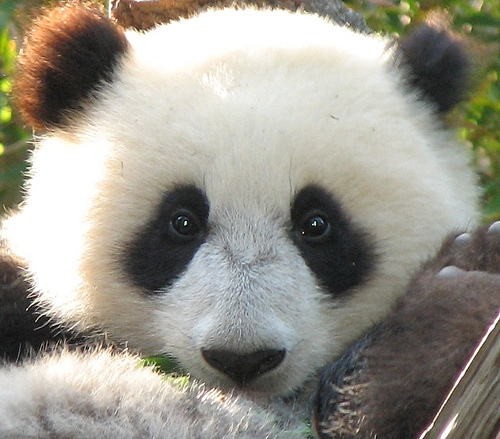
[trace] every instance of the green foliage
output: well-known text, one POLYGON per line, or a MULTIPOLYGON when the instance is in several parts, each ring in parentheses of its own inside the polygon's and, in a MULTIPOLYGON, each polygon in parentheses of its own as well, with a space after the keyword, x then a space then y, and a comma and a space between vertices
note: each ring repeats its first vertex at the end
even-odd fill
POLYGON ((158 355, 154 356, 145 357, 141 362, 141 366, 152 366, 159 371, 165 374, 172 374, 180 371, 179 367, 175 359, 169 356, 165 355, 158 355))
POLYGON ((415 23, 421 22, 430 15, 437 13, 452 21, 453 28, 461 34, 465 34, 471 41, 471 51, 474 55, 478 71, 475 80, 474 91, 470 99, 450 115, 450 122, 461 128, 460 135, 473 151, 475 161, 484 189, 484 216, 486 221, 500 219, 500 86, 499 82, 500 70, 500 0, 409 0, 405 1, 389 0, 347 0, 346 4, 362 13, 370 27, 384 33, 400 35, 415 23))
POLYGON ((15 39, 17 29, 12 18, 16 9, 18 1, 14 0, 4 0, 0 5, 0 206, 11 206, 19 201, 19 188, 23 179, 23 173, 26 167, 27 143, 29 136, 16 116, 11 98, 12 86, 12 76, 14 72, 15 60, 17 52, 17 45, 15 39))

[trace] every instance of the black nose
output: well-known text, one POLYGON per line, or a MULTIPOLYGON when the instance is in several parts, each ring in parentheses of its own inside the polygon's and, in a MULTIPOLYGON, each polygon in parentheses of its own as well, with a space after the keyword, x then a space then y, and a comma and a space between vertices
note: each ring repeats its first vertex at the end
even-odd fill
POLYGON ((282 362, 285 357, 286 351, 282 350, 268 349, 255 351, 248 354, 242 354, 227 350, 207 349, 202 349, 202 354, 204 358, 211 366, 227 375, 240 386, 247 384, 259 376, 274 369, 282 362))

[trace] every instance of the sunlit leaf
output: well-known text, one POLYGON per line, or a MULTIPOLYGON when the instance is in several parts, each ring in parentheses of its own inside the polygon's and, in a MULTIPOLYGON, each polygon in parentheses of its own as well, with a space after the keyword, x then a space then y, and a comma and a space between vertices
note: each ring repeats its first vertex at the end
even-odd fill
POLYGON ((159 370, 164 373, 172 373, 178 371, 178 365, 176 361, 171 357, 164 355, 157 356, 152 356, 144 358, 141 363, 142 366, 153 366, 159 370))
POLYGON ((4 123, 5 124, 11 121, 12 117, 12 108, 9 106, 5 106, 1 108, 0 109, 0 122, 4 123))
POLYGON ((12 91, 12 84, 10 79, 8 78, 4 78, 0 80, 0 91, 6 94, 10 94, 12 91))

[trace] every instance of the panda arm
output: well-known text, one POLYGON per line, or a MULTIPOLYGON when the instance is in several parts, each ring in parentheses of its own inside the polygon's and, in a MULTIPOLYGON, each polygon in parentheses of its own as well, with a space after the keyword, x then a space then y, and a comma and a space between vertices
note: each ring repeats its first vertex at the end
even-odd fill
POLYGON ((110 437, 123 439, 142 438, 169 438, 184 439, 193 438, 286 439, 304 438, 301 427, 292 423, 242 397, 226 394, 186 380, 162 376, 149 367, 139 367, 139 357, 125 353, 115 353, 106 348, 94 351, 64 351, 26 362, 21 366, 14 366, 0 369, 0 437, 11 439, 38 439, 61 438, 88 439, 110 437))
POLYGON ((49 324, 48 319, 39 315, 33 303, 33 298, 30 294, 29 284, 25 279, 22 264, 10 254, 5 243, 0 240, 0 359, 15 361, 21 359, 29 349, 37 350, 46 342, 58 338, 49 324))
POLYGON ((459 373, 500 308, 500 222, 471 234, 454 235, 448 238, 435 259, 430 261, 414 276, 407 293, 400 301, 388 319, 351 347, 344 356, 325 371, 315 398, 315 421, 321 438, 416 438, 432 420, 459 373))

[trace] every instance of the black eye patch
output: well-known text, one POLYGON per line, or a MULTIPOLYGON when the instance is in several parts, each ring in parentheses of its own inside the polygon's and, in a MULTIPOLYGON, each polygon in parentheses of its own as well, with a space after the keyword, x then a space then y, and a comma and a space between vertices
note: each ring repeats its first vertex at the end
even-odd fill
POLYGON ((185 269, 198 249, 206 239, 209 210, 209 205, 206 196, 200 189, 190 185, 177 187, 166 194, 157 209, 156 213, 151 219, 126 247, 125 256, 125 268, 127 273, 132 279, 134 283, 149 292, 153 292, 170 285, 185 269))
POLYGON ((311 185, 304 188, 298 192, 291 207, 292 237, 306 263, 324 288, 334 296, 338 296, 363 282, 373 268, 375 261, 375 252, 370 242, 369 235, 354 224, 344 212, 340 203, 333 198, 329 193, 320 187, 311 185))

